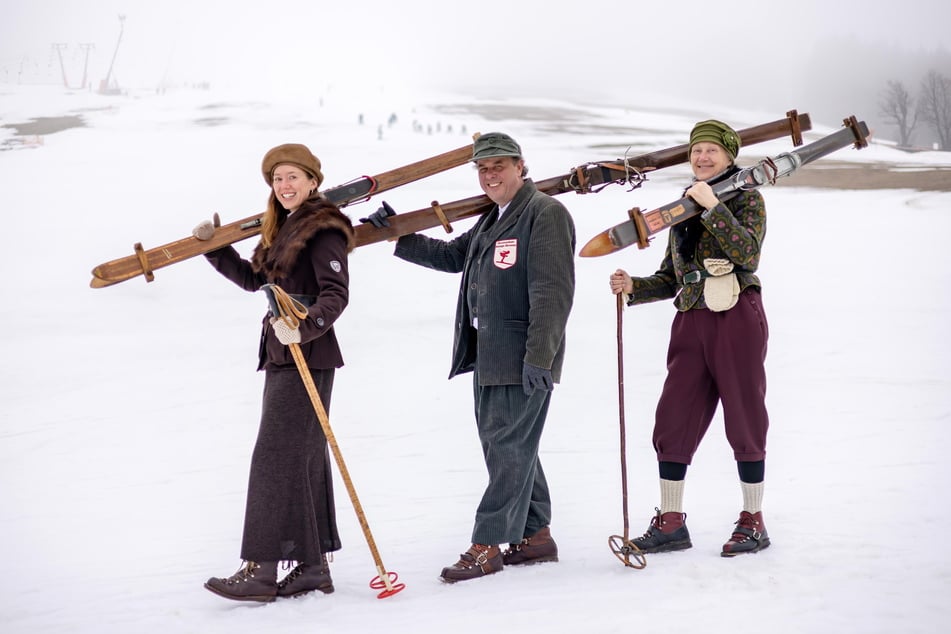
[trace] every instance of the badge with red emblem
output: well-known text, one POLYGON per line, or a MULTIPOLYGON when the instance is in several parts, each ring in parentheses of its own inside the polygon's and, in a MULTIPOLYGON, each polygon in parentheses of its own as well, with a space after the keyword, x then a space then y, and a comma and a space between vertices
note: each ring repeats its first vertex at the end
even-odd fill
POLYGON ((494 255, 494 262, 495 266, 501 269, 506 269, 514 266, 517 260, 517 239, 496 240, 494 255))

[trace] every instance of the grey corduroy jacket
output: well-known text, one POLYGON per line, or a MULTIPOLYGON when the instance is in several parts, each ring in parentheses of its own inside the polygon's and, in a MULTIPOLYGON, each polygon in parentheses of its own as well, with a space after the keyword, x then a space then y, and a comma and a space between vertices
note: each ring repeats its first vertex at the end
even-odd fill
POLYGON ((462 274, 456 310, 454 343, 449 377, 478 369, 479 385, 521 385, 523 362, 551 370, 554 381, 559 381, 564 357, 566 325, 573 301, 575 283, 574 256, 576 241, 574 223, 566 208, 552 197, 539 192, 531 180, 526 180, 499 221, 495 222, 497 206, 480 219, 472 229, 449 242, 415 234, 400 237, 394 254, 402 259, 440 271, 462 274), (477 318, 477 331, 473 326, 473 317, 477 318))

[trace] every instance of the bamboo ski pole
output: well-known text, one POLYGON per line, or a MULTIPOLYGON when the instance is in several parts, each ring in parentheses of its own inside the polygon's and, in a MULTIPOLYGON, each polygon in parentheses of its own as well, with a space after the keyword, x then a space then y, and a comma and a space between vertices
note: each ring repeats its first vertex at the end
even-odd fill
MULTIPOLYGON (((378 598, 386 598, 399 592, 405 588, 405 584, 396 582, 398 578, 397 573, 385 569, 354 486, 329 422, 329 418, 323 405, 299 344, 293 343, 288 345, 309 396, 322 429, 333 454, 376 566, 378 576, 371 580, 370 587, 374 589, 383 589, 378 598)), ((299 320, 307 316, 306 308, 287 294, 283 289, 276 285, 268 284, 261 286, 267 296, 274 316, 285 321, 291 328, 298 328, 299 320)))
POLYGON ((629 538, 628 492, 627 477, 626 446, 623 367, 623 325, 624 293, 617 293, 617 315, 618 397, 620 432, 620 457, 622 489, 623 536, 615 535, 609 537, 609 546, 614 554, 625 566, 637 569, 642 569, 647 566, 645 556, 640 550, 629 538))

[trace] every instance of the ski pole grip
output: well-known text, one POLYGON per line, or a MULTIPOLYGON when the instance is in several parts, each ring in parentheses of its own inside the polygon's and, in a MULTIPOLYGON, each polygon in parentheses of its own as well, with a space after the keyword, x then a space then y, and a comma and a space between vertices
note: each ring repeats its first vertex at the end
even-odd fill
POLYGON ((281 315, 275 295, 274 296, 273 284, 266 284, 259 287, 266 295, 272 316, 277 317, 281 315))

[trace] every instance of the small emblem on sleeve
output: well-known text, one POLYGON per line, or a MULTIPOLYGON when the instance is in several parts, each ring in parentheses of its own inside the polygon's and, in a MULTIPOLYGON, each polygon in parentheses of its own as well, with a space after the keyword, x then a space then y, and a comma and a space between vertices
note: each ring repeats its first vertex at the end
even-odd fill
POLYGON ((330 260, 330 267, 331 267, 333 271, 338 273, 342 271, 342 266, 340 262, 336 260, 332 260, 331 262, 330 260))

